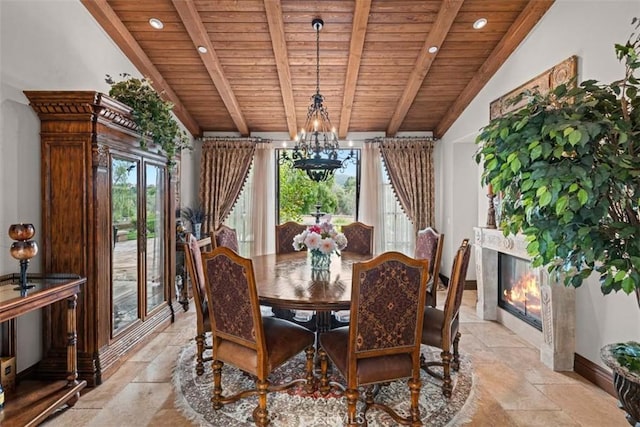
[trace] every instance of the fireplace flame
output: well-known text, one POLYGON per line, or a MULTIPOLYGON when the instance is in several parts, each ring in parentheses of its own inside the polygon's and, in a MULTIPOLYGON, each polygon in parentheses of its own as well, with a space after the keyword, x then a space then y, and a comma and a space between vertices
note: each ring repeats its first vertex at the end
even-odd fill
POLYGON ((524 313, 540 318, 541 308, 541 296, 540 287, 534 274, 530 273, 522 275, 516 283, 512 284, 511 289, 504 290, 503 295, 503 299, 524 313))

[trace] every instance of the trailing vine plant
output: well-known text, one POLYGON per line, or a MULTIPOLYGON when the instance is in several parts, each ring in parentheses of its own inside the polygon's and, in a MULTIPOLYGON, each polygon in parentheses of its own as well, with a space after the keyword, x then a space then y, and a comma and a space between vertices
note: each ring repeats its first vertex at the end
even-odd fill
POLYGON ((143 137, 140 141, 140 146, 146 150, 147 144, 144 136, 148 136, 160 147, 167 157, 169 165, 174 165, 175 157, 181 150, 192 148, 185 132, 181 129, 171 113, 173 106, 171 102, 163 100, 151 85, 149 80, 136 78, 126 73, 120 73, 121 80, 116 82, 110 75, 106 75, 105 81, 111 85, 109 96, 125 104, 133 109, 133 119, 143 137))
POLYGON ((482 182, 503 195, 501 227, 505 235, 520 232, 525 235, 533 266, 548 266, 548 270, 563 277, 564 284, 579 287, 595 270, 599 275, 602 293, 607 294, 613 291, 636 292, 640 291, 640 100, 637 96, 640 86, 638 80, 640 37, 638 33, 640 21, 634 17, 632 24, 634 31, 625 44, 615 44, 615 53, 625 70, 622 79, 604 85, 593 80, 559 86, 546 94, 525 92, 512 101, 529 100, 525 107, 495 119, 482 129, 477 139, 479 147, 475 160, 483 166, 482 182))

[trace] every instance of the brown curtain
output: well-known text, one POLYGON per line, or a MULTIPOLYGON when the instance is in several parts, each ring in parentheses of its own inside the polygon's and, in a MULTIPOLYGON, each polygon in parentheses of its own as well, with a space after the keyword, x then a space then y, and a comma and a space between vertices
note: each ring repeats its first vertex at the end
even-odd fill
POLYGON ((208 216, 203 226, 210 234, 220 226, 230 213, 244 185, 254 157, 256 143, 262 141, 258 138, 228 138, 228 137, 203 138, 200 174, 200 199, 208 216))
POLYGON ((427 137, 415 137, 413 138, 378 138, 381 154, 390 179, 393 190, 401 206, 413 224, 416 232, 428 226, 434 226, 435 217, 435 186, 433 156, 434 139, 427 137))

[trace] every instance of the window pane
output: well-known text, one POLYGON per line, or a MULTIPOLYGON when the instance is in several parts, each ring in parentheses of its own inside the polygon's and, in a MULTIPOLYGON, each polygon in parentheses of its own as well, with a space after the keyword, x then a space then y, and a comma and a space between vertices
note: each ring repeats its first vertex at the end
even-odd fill
POLYGON ((224 224, 236 230, 239 248, 239 254, 248 258, 252 252, 252 247, 254 240, 254 234, 251 229, 251 223, 253 192, 254 182, 253 184, 254 175, 252 166, 249 173, 244 187, 228 218, 225 220, 224 224))
POLYGON ((382 188, 384 205, 383 210, 385 230, 385 239, 384 244, 385 251, 398 251, 413 257, 415 241, 413 234, 413 226, 406 214, 405 214, 396 198, 383 161, 383 183, 382 188))
MULTIPOLYGON (((277 222, 281 224, 288 221, 311 224, 316 222, 316 212, 331 214, 333 218, 333 223, 338 225, 350 223, 357 219, 358 188, 359 186, 360 150, 353 149, 356 161, 348 161, 343 170, 336 170, 333 176, 326 181, 320 182, 312 181, 303 170, 294 169, 289 161, 278 161, 278 194, 277 207, 278 217, 277 222)), ((338 158, 345 158, 353 150, 347 149, 340 149, 338 158)), ((287 152, 290 159, 291 150, 275 150, 279 160, 283 152, 287 152)))

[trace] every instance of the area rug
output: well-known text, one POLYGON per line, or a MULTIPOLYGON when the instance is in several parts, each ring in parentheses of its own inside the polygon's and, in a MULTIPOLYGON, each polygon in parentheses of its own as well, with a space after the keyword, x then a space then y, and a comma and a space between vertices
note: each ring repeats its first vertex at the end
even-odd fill
MULTIPOLYGON (((176 392, 176 406, 186 418, 201 426, 217 426, 232 427, 253 425, 252 412, 257 404, 257 397, 246 398, 215 411, 211 406, 212 386, 212 375, 210 363, 205 363, 205 373, 201 376, 195 375, 195 343, 191 342, 181 350, 173 375, 173 381, 176 392)), ((322 397, 318 392, 311 395, 304 393, 301 386, 285 391, 268 393, 267 406, 272 427, 298 427, 343 426, 346 412, 346 399, 338 391, 322 397)), ((475 396, 473 390, 473 378, 471 362, 462 356, 460 370, 452 375, 454 389, 451 399, 446 399, 442 394, 440 381, 423 372, 421 378, 423 384, 419 400, 421 418, 425 426, 438 427, 459 425, 469 421, 475 409, 475 396)), ((381 388, 376 399, 388 404, 401 414, 406 415, 409 409, 409 392, 405 381, 397 381, 381 388)), ((222 375, 223 394, 227 395, 243 388, 250 388, 254 382, 249 376, 229 365, 224 365, 222 375)), ((301 353, 275 371, 270 376, 271 383, 282 383, 301 376, 304 371, 305 362, 304 353, 301 353)), ((367 422, 369 427, 384 427, 397 425, 387 414, 378 410, 370 410, 367 415, 367 422)), ((423 353, 429 361, 439 357, 439 350, 423 346, 423 353)), ((333 373, 333 379, 344 384, 344 380, 339 373, 333 373)))

